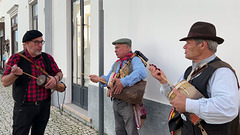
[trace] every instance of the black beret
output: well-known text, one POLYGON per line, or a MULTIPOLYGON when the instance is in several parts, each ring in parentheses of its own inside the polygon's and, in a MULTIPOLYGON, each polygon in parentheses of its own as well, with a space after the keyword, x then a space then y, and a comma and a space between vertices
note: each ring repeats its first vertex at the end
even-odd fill
POLYGON ((111 43, 114 45, 117 44, 126 44, 131 47, 132 41, 130 39, 126 38, 122 38, 117 40, 111 43))
POLYGON ((29 41, 31 41, 33 39, 43 36, 43 35, 40 31, 36 30, 29 30, 31 31, 27 31, 24 35, 22 41, 22 43, 29 41))

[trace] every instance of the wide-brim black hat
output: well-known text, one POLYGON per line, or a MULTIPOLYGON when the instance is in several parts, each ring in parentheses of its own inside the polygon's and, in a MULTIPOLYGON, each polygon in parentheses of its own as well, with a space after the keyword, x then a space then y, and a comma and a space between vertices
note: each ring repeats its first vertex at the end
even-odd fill
POLYGON ((204 22, 198 22, 194 23, 190 29, 190 30, 187 37, 180 39, 180 41, 186 41, 188 39, 203 39, 216 41, 218 44, 222 44, 224 41, 225 40, 220 37, 217 37, 216 34, 216 30, 214 25, 210 23, 204 22))

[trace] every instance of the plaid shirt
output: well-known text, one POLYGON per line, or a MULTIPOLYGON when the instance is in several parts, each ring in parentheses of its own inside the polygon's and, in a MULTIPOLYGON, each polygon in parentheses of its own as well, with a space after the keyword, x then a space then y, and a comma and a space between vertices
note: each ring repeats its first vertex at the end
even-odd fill
MULTIPOLYGON (((28 88, 26 99, 26 101, 41 101, 49 97, 50 95, 46 88, 37 85, 36 79, 32 78, 31 78, 29 83, 28 88)), ((18 63, 20 59, 21 56, 17 54, 13 54, 9 59, 7 63, 7 65, 9 65, 10 66, 6 66, 5 71, 3 76, 11 73, 11 67, 8 67, 11 66, 12 66, 18 63)), ((38 55, 38 56, 34 58, 27 52, 29 51, 25 51, 25 54, 27 58, 28 58, 34 63, 43 69, 46 70, 43 62, 43 58, 42 55, 38 55)), ((51 67, 51 71, 53 72, 49 73, 49 75, 53 76, 57 74, 58 72, 62 72, 61 71, 58 67, 56 63, 51 55, 47 54, 50 61, 51 61, 50 65, 51 67)), ((44 74, 39 70, 32 64, 31 65, 31 70, 33 76, 38 77, 38 76, 44 74)))

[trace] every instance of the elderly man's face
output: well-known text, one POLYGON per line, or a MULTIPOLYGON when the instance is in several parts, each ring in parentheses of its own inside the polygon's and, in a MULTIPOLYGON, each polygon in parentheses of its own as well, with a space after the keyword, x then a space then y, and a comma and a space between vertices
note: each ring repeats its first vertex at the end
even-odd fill
POLYGON ((43 44, 39 42, 42 42, 43 40, 43 38, 41 37, 37 37, 39 38, 36 38, 30 41, 26 42, 26 47, 28 51, 32 57, 35 57, 41 54, 42 50, 42 48, 43 44))
POLYGON ((195 61, 197 61, 201 60, 202 51, 201 48, 201 42, 198 46, 195 41, 196 40, 190 39, 185 41, 187 42, 186 43, 183 47, 185 50, 185 58, 195 61))
POLYGON ((124 44, 116 44, 115 47, 115 52, 118 58, 122 58, 130 51, 130 47, 128 45, 124 44))

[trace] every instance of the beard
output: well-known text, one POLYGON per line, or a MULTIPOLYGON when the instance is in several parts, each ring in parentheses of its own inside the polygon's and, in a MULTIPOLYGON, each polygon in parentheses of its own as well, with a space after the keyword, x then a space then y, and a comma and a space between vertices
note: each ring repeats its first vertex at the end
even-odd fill
POLYGON ((35 57, 41 54, 41 51, 36 50, 32 49, 29 49, 29 52, 32 57, 35 57))

